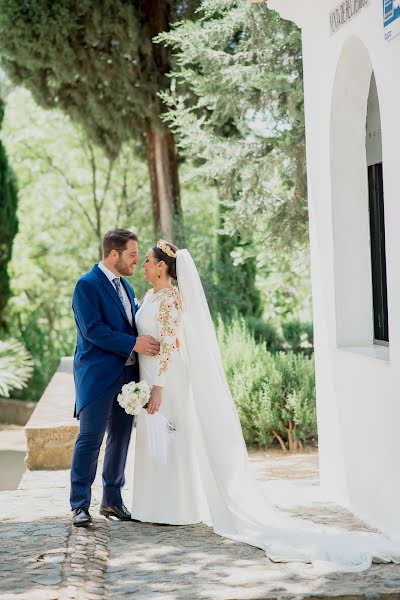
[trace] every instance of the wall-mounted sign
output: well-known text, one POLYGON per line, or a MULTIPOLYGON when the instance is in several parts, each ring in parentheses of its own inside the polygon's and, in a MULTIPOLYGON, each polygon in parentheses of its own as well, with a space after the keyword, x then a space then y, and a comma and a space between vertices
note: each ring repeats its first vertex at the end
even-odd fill
POLYGON ((368 0, 342 0, 334 10, 330 12, 329 19, 330 26, 330 30, 331 34, 336 33, 341 27, 347 23, 361 11, 368 4, 368 0))
POLYGON ((389 41, 395 37, 400 33, 400 0, 383 0, 383 10, 384 32, 384 36, 385 40, 389 41))

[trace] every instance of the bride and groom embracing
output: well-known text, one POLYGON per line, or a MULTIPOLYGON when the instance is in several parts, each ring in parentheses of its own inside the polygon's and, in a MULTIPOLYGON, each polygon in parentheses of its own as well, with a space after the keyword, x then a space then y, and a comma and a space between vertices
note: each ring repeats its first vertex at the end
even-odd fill
MULTIPOLYGON (((313 563, 318 572, 367 570, 372 561, 400 561, 400 549, 381 534, 362 532, 346 532, 288 516, 275 508, 255 481, 249 462, 239 420, 226 379, 212 321, 198 271, 188 251, 179 249, 162 239, 148 251, 143 263, 144 277, 152 286, 139 306, 131 287, 122 276, 131 275, 139 261, 138 239, 134 233, 120 228, 106 233, 103 242, 103 260, 77 282, 73 297, 73 307, 77 329, 77 346, 74 361, 74 373, 76 389, 76 414, 80 424, 71 467, 71 502, 74 526, 88 526, 92 521, 89 511, 92 484, 95 477, 99 451, 106 430, 107 438, 103 469, 103 497, 100 509, 102 515, 126 521, 133 519, 146 522, 182 525, 203 522, 211 526, 216 534, 264 549, 269 560, 282 562, 295 561, 313 563), (150 404, 137 417, 132 512, 124 506, 121 494, 125 481, 124 471, 134 417, 124 411, 117 399, 123 385, 141 379, 151 386, 150 404), (160 461, 160 453, 154 452, 155 421, 173 429, 160 461)), ((160 427, 159 436, 166 436, 160 427)))

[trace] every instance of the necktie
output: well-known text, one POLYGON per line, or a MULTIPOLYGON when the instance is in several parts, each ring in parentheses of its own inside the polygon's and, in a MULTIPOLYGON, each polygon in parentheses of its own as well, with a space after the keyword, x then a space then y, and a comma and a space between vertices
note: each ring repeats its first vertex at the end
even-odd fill
POLYGON ((125 303, 121 288, 121 283, 119 278, 114 278, 113 281, 114 284, 119 297, 126 314, 127 317, 130 323, 132 324, 130 316, 125 303))
POLYGON ((123 306, 126 312, 125 306, 122 294, 121 287, 121 283, 119 278, 117 277, 113 279, 113 282, 115 286, 117 292, 123 306))
MULTIPOLYGON (((129 315, 126 308, 122 294, 121 285, 120 279, 116 277, 116 278, 113 279, 113 282, 119 297, 124 308, 126 314, 129 320, 129 315)), ((125 364, 127 365, 131 365, 135 364, 136 360, 136 358, 134 352, 132 352, 130 356, 128 358, 125 364)))

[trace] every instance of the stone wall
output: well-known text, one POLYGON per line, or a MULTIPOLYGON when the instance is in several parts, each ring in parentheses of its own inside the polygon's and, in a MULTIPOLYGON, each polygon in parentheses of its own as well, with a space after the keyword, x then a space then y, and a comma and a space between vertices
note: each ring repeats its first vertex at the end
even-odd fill
POLYGON ((26 425, 36 406, 36 403, 4 398, 0 398, 0 423, 3 423, 17 425, 26 425))
POLYGON ((25 428, 27 440, 27 453, 26 462, 27 468, 31 470, 44 469, 69 469, 71 462, 73 449, 78 430, 77 421, 73 417, 75 393, 72 369, 72 358, 64 357, 34 411, 25 428))

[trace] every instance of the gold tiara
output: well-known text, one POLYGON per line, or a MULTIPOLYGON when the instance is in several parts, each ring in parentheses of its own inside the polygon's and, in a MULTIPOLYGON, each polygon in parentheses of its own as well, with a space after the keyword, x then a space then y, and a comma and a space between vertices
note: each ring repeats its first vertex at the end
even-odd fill
POLYGON ((161 249, 164 253, 173 258, 176 258, 176 253, 170 248, 165 240, 160 239, 160 240, 157 241, 157 248, 161 249))

